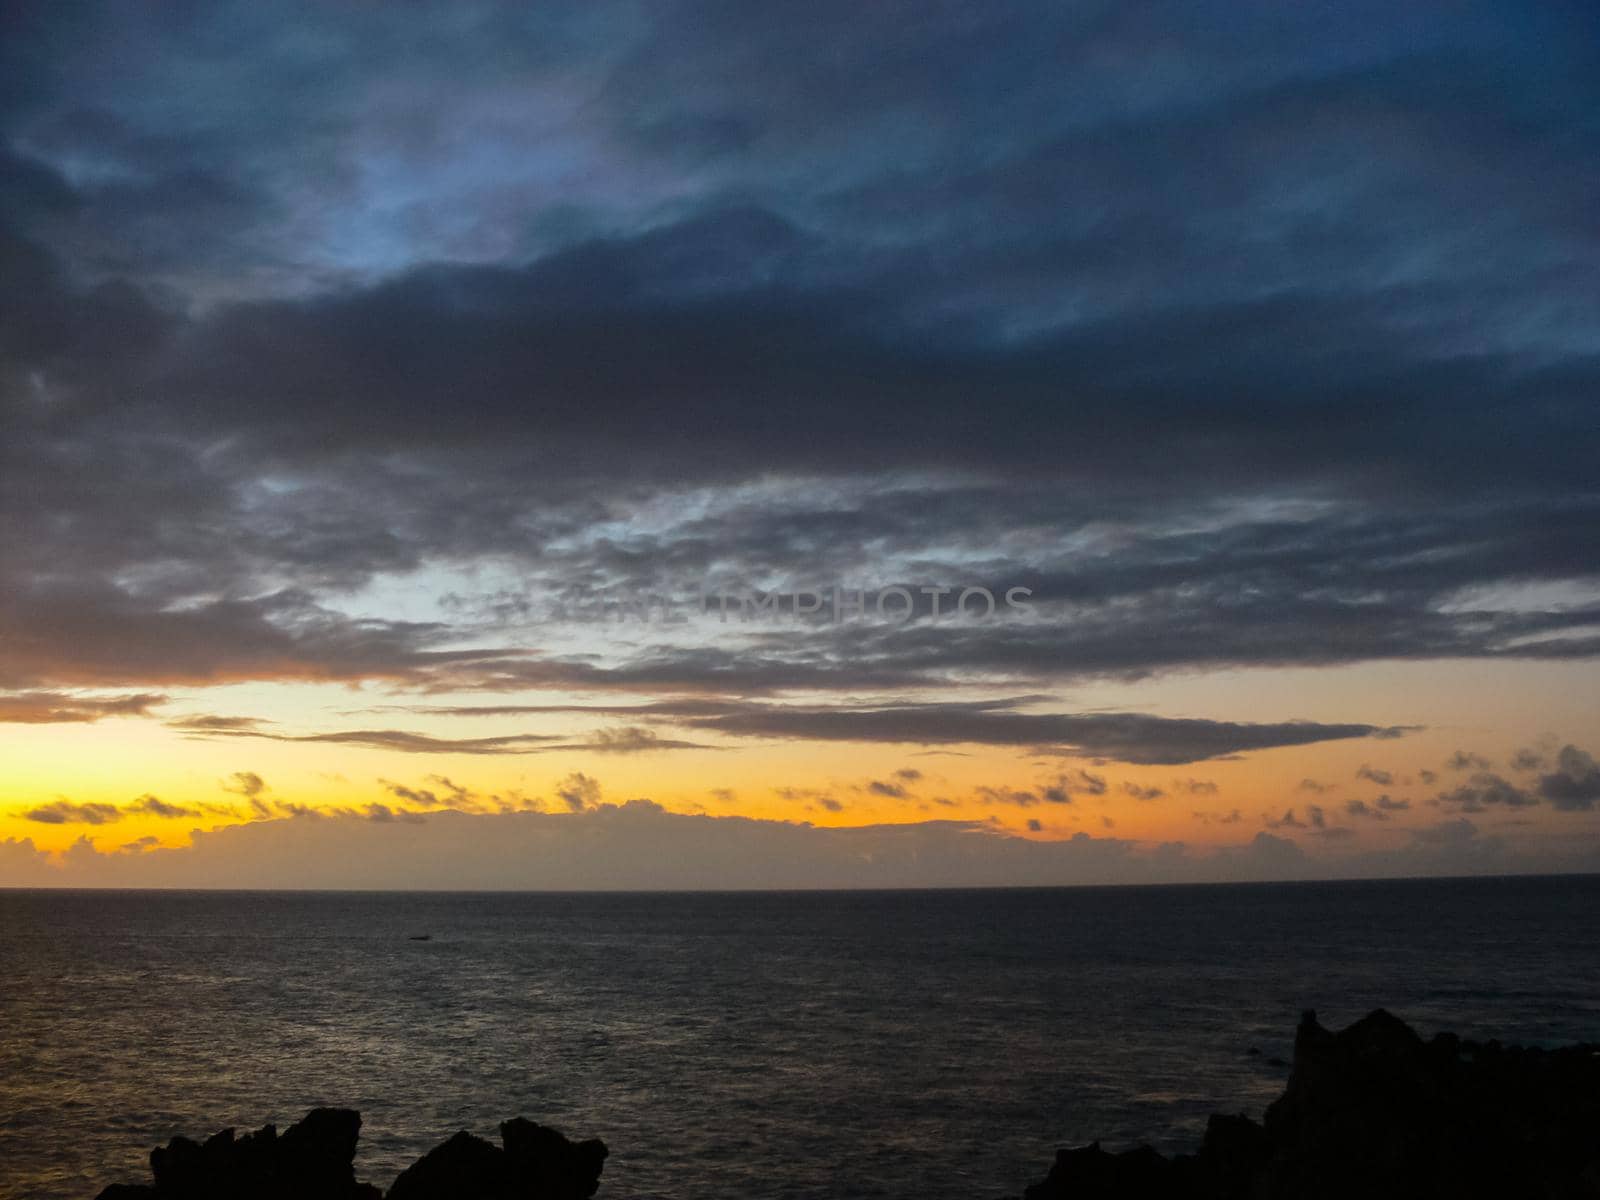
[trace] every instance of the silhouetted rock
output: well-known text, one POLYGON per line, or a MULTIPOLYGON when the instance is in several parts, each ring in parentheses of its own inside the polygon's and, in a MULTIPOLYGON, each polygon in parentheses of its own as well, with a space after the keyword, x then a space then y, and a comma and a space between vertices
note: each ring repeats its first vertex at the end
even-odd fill
POLYGON ((1045 1181, 1026 1190, 1024 1200, 1052 1200, 1056 1197, 1114 1196, 1127 1200, 1149 1200, 1171 1194, 1178 1165, 1145 1146, 1114 1155, 1102 1150, 1097 1142, 1087 1148, 1058 1150, 1054 1165, 1045 1181))
POLYGON ((1600 1048, 1583 1044, 1550 1051, 1468 1042, 1446 1033, 1425 1042, 1401 1020, 1379 1009, 1339 1033, 1327 1031, 1307 1012, 1297 1030, 1293 1066, 1284 1095, 1269 1107, 1261 1124, 1242 1116, 1211 1118, 1199 1153, 1167 1159, 1144 1147, 1113 1156, 1094 1146, 1059 1151, 1048 1177, 1025 1192, 1026 1200, 1427 1200, 1580 1200, 1600 1197, 1600 1048))
POLYGON ((430 1151, 398 1176, 387 1194, 390 1200, 499 1200, 510 1195, 510 1179, 504 1152, 493 1144, 462 1130, 430 1151))
MULTIPOLYGON (((151 1152, 152 1185, 117 1184, 104 1189, 96 1200, 381 1200, 383 1193, 373 1185, 355 1182, 353 1164, 361 1120, 353 1110, 318 1108, 280 1136, 272 1124, 238 1138, 230 1128, 201 1143, 180 1136, 151 1152)), ((517 1117, 501 1125, 502 1148, 464 1131, 451 1137, 401 1173, 387 1193, 392 1200, 587 1200, 596 1192, 607 1149, 597 1138, 575 1144, 556 1130, 517 1117)))
POLYGON ((602 1141, 594 1139, 573 1143, 557 1130, 518 1117, 501 1124, 500 1132, 511 1178, 517 1195, 546 1200, 585 1200, 595 1194, 608 1150, 602 1141))
POLYGON ((400 1174, 388 1193, 389 1200, 588 1200, 597 1189, 608 1148, 596 1138, 576 1144, 556 1130, 517 1117, 500 1125, 502 1148, 461 1131, 400 1174))
POLYGON ((225 1129, 201 1143, 179 1136, 152 1151, 150 1161, 154 1185, 115 1185, 102 1191, 98 1200, 135 1200, 152 1197, 161 1200, 217 1200, 220 1196, 245 1200, 273 1200, 290 1195, 308 1200, 372 1200, 382 1194, 375 1188, 355 1181, 352 1165, 360 1126, 360 1115, 350 1110, 322 1108, 313 1110, 280 1137, 272 1124, 237 1138, 233 1129, 225 1129))

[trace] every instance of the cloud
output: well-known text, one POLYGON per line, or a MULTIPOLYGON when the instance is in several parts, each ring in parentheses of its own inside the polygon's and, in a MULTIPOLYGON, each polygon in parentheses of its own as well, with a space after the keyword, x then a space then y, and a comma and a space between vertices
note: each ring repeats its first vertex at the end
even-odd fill
POLYGON ((78 804, 64 799, 58 799, 22 812, 23 819, 46 824, 79 824, 100 825, 121 820, 122 812, 116 805, 94 802, 78 804))
POLYGON ((146 693, 107 697, 55 692, 24 692, 0 696, 0 723, 44 724, 51 723, 91 723, 110 716, 147 716, 150 709, 164 704, 167 698, 162 694, 146 693))
POLYGON ((1476 841, 1480 835, 1477 826, 1465 817, 1440 822, 1432 826, 1411 831, 1411 835, 1416 842, 1429 845, 1463 845, 1476 841))
MULTIPOLYGON (((1350 871, 1352 859, 1314 859, 1288 839, 1260 833, 1252 842, 1209 850, 1146 846, 1124 839, 1078 833, 1064 841, 1016 836, 986 821, 927 821, 908 824, 831 827, 747 818, 676 814, 644 800, 558 813, 432 813, 424 820, 371 810, 334 813, 312 820, 282 817, 198 833, 189 847, 147 849, 136 855, 101 852, 84 840, 61 856, 42 855, 30 842, 0 841, 0 885, 484 889, 646 889, 992 886, 1297 878, 1350 871)), ((1356 862, 1355 869, 1381 874, 1448 873, 1456 864, 1456 844, 1442 834, 1418 839, 1419 853, 1356 862)))
POLYGON ((429 754, 509 755, 537 752, 558 739, 551 735, 522 734, 459 739, 443 738, 419 732, 398 730, 344 730, 295 735, 265 732, 252 728, 235 730, 217 730, 213 735, 219 737, 245 737, 296 743, 349 745, 367 749, 429 754))
POLYGON ((194 733, 227 733, 253 730, 268 722, 260 718, 237 716, 207 715, 197 715, 170 720, 165 723, 168 727, 194 733))
POLYGON ((1445 764, 1451 771, 1487 771, 1491 768, 1492 764, 1489 760, 1480 755, 1461 750, 1457 750, 1445 764))
POLYGON ((176 819, 199 816, 202 812, 199 807, 168 803, 151 794, 145 794, 125 807, 124 812, 149 815, 167 819, 176 819))
POLYGON ((556 795, 571 812, 579 812, 595 808, 600 802, 601 789, 598 781, 580 772, 574 772, 563 779, 556 787, 556 795))
MULTIPOLYGON (((459 811, 475 812, 484 810, 487 801, 492 807, 513 808, 521 807, 514 798, 509 801, 499 796, 485 797, 445 776, 430 775, 424 780, 430 787, 411 787, 388 780, 379 780, 380 785, 392 796, 420 809, 450 808, 459 811)), ((414 815, 407 810, 396 810, 396 816, 404 818, 414 815)))
POLYGON ((1300 818, 1294 809, 1287 809, 1280 818, 1264 817, 1262 822, 1270 829, 1305 829, 1319 831, 1327 829, 1325 809, 1317 805, 1306 805, 1305 810, 1306 815, 1304 819, 1300 818))
POLYGON ((679 749, 714 749, 699 743, 663 738, 653 730, 640 725, 597 731, 587 743, 566 743, 549 749, 577 750, 608 754, 632 754, 679 749))
POLYGON ((909 794, 907 789, 903 784, 874 780, 867 785, 867 790, 871 793, 878 796, 897 799, 905 799, 909 794))
POLYGON ((268 786, 261 776, 254 772, 244 771, 235 773, 220 784, 222 790, 235 793, 248 799, 253 800, 267 790, 268 786))
POLYGON ((1516 751, 1510 761, 1512 770, 1522 773, 1528 773, 1542 770, 1546 764, 1546 758, 1540 750, 1530 747, 1525 747, 1516 751))
MULTIPOLYGON (((163 695, 245 681, 369 685, 433 703, 414 723, 178 716, 171 730, 355 753, 630 755, 770 739, 891 745, 907 757, 987 746, 1091 763, 1190 764, 1298 747, 1399 737, 1398 726, 1155 715, 1059 711, 1070 686, 1208 671, 1458 659, 1591 662, 1600 652, 1594 532, 1600 517, 1587 398, 1600 386, 1594 342, 1600 91, 1592 13, 1568 4, 1536 16, 1470 0, 1450 23, 1292 5, 1265 23, 1212 4, 1170 21, 1127 8, 1027 3, 887 20, 826 0, 796 23, 727 3, 665 9, 597 3, 520 13, 320 6, 273 30, 228 1, 191 20, 158 9, 40 8, 0 45, 0 363, 8 394, 0 413, 0 721, 73 722, 164 714, 163 695), (867 591, 919 580, 1031 589, 1028 614, 987 621, 940 620, 921 599, 911 621, 592 625, 582 614, 649 589, 858 583, 867 591), (463 738, 438 728, 443 710, 479 717, 589 712, 591 736, 477 725, 463 738), (541 689, 596 704, 519 705, 541 689), (384 46, 428 46, 397 72, 384 46)), ((1437 803, 1458 810, 1593 806, 1592 759, 1551 750, 1500 775, 1463 750, 1437 803)), ((989 790, 995 804, 1062 804, 1106 791, 1072 774, 989 790)), ((461 796, 434 782, 430 810, 523 800, 461 796)), ((269 825, 264 788, 239 792, 269 825)))
POLYGON ((1334 725, 1303 722, 1260 724, 1160 717, 1134 713, 1034 713, 1017 711, 1020 699, 895 705, 875 708, 747 704, 713 714, 681 718, 685 725, 730 736, 924 744, 977 744, 1039 748, 1138 764, 1181 764, 1257 750, 1335 740, 1388 736, 1397 731, 1370 725, 1334 725))
POLYGON ((1570 744, 1562 747, 1557 756, 1557 770, 1539 777, 1538 794, 1550 802, 1561 811, 1592 811, 1600 799, 1600 766, 1592 755, 1570 744))
POLYGON ((362 811, 368 820, 379 823, 405 822, 419 824, 424 823, 426 819, 422 814, 402 809, 397 809, 381 803, 374 802, 366 805, 362 811))
POLYGON ((799 28, 708 4, 675 16, 602 4, 520 20, 318 10, 296 27, 325 50, 312 91, 288 87, 305 51, 288 35, 239 36, 249 15, 223 4, 198 23, 96 10, 26 21, 0 52, 6 215, 4 372, 28 386, 0 433, 9 554, 0 568, 0 685, 13 689, 193 685, 260 679, 760 695, 1155 674, 1231 666, 1595 656, 1593 459, 1570 399, 1593 391, 1591 199, 1591 21, 1571 11, 1528 22, 1479 4, 1447 30, 1297 12, 1240 57, 1205 19, 1161 25, 1059 5, 863 25, 833 4, 799 28), (589 648, 527 648, 528 593, 575 607, 674 575, 758 577, 777 563, 813 579, 837 579, 869 545, 877 560, 1033 588, 1036 621, 803 630, 716 647, 676 629, 589 648), (527 592, 453 579, 435 620, 373 620, 352 597, 452 565, 491 562, 528 574, 527 592), (401 36, 432 51, 397 84, 369 48, 401 36), (1581 590, 1573 603, 1529 605, 1495 597, 1557 584, 1581 590), (231 107, 223 80, 262 80, 254 116, 231 107), (1010 70, 1003 89, 974 69, 973 44, 1010 70), (136 77, 100 68, 132 52, 152 68, 136 77), (570 105, 572 78, 601 81, 570 105), (627 32, 597 44, 591 21, 627 32), (514 80, 482 64, 519 61, 514 80))
POLYGON ((1438 796, 1436 801, 1443 806, 1465 812, 1476 813, 1495 808, 1517 809, 1534 806, 1540 802, 1538 797, 1493 773, 1481 771, 1471 776, 1468 782, 1438 796))
POLYGON ((360 748, 422 754, 513 755, 554 752, 585 752, 603 754, 632 754, 673 750, 712 750, 717 748, 683 740, 664 738, 649 728, 634 726, 596 731, 588 740, 574 741, 552 734, 523 733, 469 738, 448 738, 415 731, 397 730, 340 730, 303 734, 291 734, 261 731, 254 722, 246 724, 212 725, 196 731, 218 737, 245 737, 287 742, 353 745, 360 748))
POLYGON ((1389 820, 1394 813, 1410 810, 1410 800, 1396 800, 1387 794, 1383 794, 1370 804, 1360 799, 1352 799, 1345 804, 1345 811, 1349 816, 1377 820, 1389 820))
POLYGON ((1356 777, 1385 787, 1392 786, 1395 780, 1394 774, 1390 771, 1374 768, 1365 764, 1356 771, 1356 777))

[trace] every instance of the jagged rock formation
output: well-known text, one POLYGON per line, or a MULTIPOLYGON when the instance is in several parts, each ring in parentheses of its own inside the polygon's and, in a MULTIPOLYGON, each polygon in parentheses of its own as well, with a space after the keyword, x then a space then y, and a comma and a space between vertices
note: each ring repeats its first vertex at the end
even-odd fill
POLYGON ((574 1144, 557 1131, 519 1118, 501 1124, 502 1148, 464 1131, 456 1134, 401 1173, 387 1193, 388 1200, 587 1200, 596 1190, 608 1148, 597 1138, 574 1144))
MULTIPOLYGON (((200 1143, 180 1136, 151 1152, 152 1185, 111 1185, 96 1200, 382 1200, 384 1193, 373 1185, 355 1181, 353 1163, 361 1121, 358 1112, 318 1107, 279 1137, 273 1125, 237 1138, 229 1128, 200 1143)), ((391 1200, 587 1200, 596 1192, 607 1149, 597 1138, 574 1144, 556 1130, 517 1117, 500 1125, 501 1147, 462 1131, 403 1171, 387 1193, 391 1200)))
MULTIPOLYGON (((1166 1158, 1146 1146, 1115 1155, 1094 1146, 1059 1151, 1047 1178, 1025 1191, 1025 1200, 1523 1200, 1600 1200, 1600 1046, 1581 1045, 1549 1050, 1464 1041, 1445 1033, 1425 1042, 1403 1022, 1380 1009, 1338 1033, 1326 1031, 1308 1011, 1297 1030, 1293 1065, 1286 1090, 1258 1123, 1244 1116, 1213 1116, 1197 1154, 1166 1158)), ((361 1120, 355 1111, 316 1108, 280 1137, 272 1126, 237 1138, 227 1129, 202 1144, 180 1137, 151 1153, 153 1185, 116 1185, 101 1192, 98 1200, 383 1200, 378 1188, 355 1181, 352 1164, 361 1120)), ((607 1149, 598 1139, 574 1143, 557 1131, 519 1118, 501 1124, 499 1146, 466 1132, 457 1133, 401 1173, 388 1191, 388 1200, 587 1200, 596 1192, 607 1149)))
POLYGON ((1242 1116, 1212 1116, 1199 1153, 1169 1159, 1146 1147, 1112 1155, 1095 1146, 1060 1150, 1047 1179, 1025 1191, 1025 1200, 1427 1200, 1579 1200, 1600 1197, 1600 1046, 1581 1045, 1552 1050, 1473 1043, 1445 1033, 1425 1042, 1401 1020, 1379 1009, 1339 1033, 1327 1031, 1307 1012, 1298 1027, 1292 1070, 1285 1094, 1268 1108, 1261 1124, 1242 1116))

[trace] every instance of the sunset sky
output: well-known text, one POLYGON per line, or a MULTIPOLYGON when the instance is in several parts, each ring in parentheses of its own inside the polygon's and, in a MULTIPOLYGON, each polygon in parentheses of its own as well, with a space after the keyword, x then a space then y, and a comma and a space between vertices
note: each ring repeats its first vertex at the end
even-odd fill
POLYGON ((583 888, 1063 884, 1600 869, 1600 11, 1587 4, 649 3, 10 5, 0 23, 0 885, 583 888))

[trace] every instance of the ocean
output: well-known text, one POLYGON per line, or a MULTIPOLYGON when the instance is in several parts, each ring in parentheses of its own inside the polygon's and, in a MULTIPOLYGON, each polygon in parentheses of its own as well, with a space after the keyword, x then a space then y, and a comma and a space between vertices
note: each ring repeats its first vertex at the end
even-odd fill
POLYGON ((0 1196, 87 1199, 110 1181, 145 1181, 148 1149, 173 1135, 291 1123, 316 1104, 357 1107, 364 1118, 357 1176, 386 1187, 403 1166, 459 1128, 494 1138, 499 1120, 519 1114, 610 1145, 600 1197, 964 1200, 1013 1194, 1045 1174, 1057 1145, 1098 1139, 1114 1150, 1146 1141, 1165 1151, 1195 1146, 1211 1111, 1259 1113, 1282 1088, 1298 1013, 1309 1006, 1334 1027, 1383 1005, 1421 1030, 1539 1044, 1600 1039, 1600 877, 1259 885, 868 893, 654 894, 229 893, 0 891, 0 1196))

